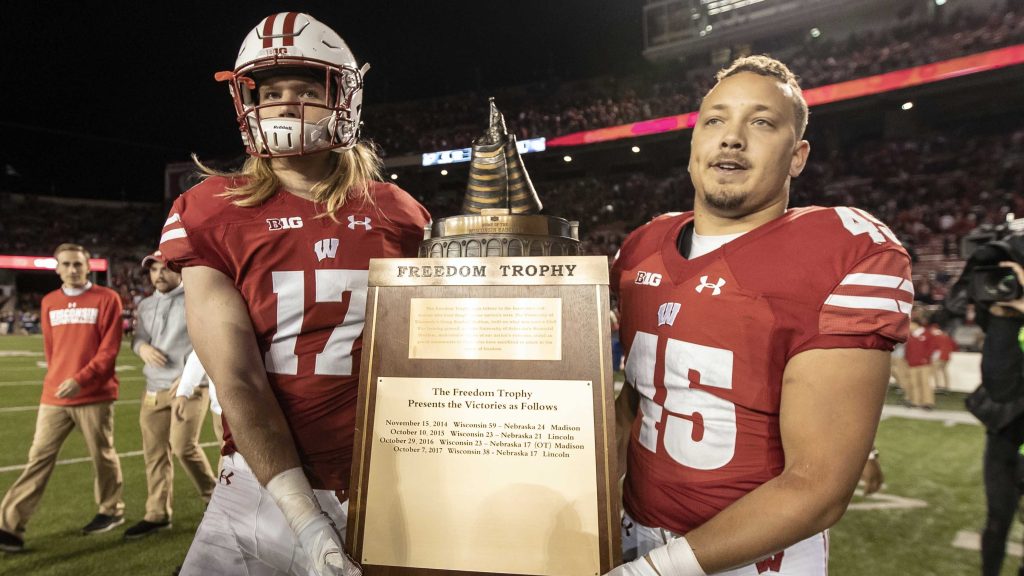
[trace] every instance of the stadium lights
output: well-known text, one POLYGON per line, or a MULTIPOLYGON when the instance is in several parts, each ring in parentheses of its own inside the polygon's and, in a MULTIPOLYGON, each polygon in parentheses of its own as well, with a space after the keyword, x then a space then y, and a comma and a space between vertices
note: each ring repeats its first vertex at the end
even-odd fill
POLYGON ((907 111, 913 108, 914 106, 913 102, 912 101, 908 101, 904 103, 903 103, 901 107, 902 111, 907 111))
POLYGON ((936 6, 942 6, 946 4, 946 0, 934 0, 936 6))
POLYGON ((634 153, 639 153, 640 151, 640 150, 639 146, 632 146, 631 151, 634 153))
POLYGON ((441 175, 444 176, 448 175, 448 171, 446 169, 442 169, 440 172, 441 175))
POLYGON ((573 159, 572 158, 570 155, 566 155, 563 157, 563 161, 567 163, 572 162, 573 159))
POLYGON ((390 176, 391 179, 393 180, 397 180, 398 178, 398 174, 396 173, 392 173, 390 176))
POLYGON ((817 27, 810 29, 810 34, 812 38, 819 38, 821 35, 821 31, 817 27))

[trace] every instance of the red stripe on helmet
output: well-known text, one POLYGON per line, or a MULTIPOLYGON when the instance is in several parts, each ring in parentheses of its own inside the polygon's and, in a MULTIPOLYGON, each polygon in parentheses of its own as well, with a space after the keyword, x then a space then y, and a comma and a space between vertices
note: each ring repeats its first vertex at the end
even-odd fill
POLYGON ((262 33, 263 39, 263 48, 271 48, 273 41, 273 29, 275 20, 277 15, 275 14, 267 17, 265 21, 262 33))
POLYGON ((294 46, 294 23, 299 13, 291 12, 286 15, 282 32, 283 38, 283 46, 294 46))

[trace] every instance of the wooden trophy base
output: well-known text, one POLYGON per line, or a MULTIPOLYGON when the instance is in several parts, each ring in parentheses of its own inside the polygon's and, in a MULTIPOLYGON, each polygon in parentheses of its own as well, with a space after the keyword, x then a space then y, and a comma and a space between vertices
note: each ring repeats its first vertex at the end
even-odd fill
POLYGON ((528 258, 392 259, 371 261, 355 445, 348 537, 350 551, 368 576, 428 574, 503 574, 563 576, 599 576, 620 563, 619 510, 616 469, 607 266, 605 257, 575 256, 528 258))

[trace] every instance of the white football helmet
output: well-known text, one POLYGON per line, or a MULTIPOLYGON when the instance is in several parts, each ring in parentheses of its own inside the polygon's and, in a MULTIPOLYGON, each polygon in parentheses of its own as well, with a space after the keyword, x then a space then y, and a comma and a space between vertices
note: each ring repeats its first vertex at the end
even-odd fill
POLYGON ((233 71, 218 72, 215 77, 220 81, 228 81, 243 141, 250 155, 269 158, 301 155, 333 149, 339 151, 351 148, 359 138, 363 77, 369 68, 368 64, 358 67, 354 56, 340 36, 331 29, 307 14, 287 11, 266 17, 246 37, 241 46, 233 71), (271 75, 288 73, 288 69, 297 69, 303 74, 311 74, 325 85, 328 101, 324 105, 307 102, 276 102, 266 105, 258 104, 257 82, 271 75), (301 112, 298 118, 264 117, 267 106, 296 105, 301 112), (304 121, 306 108, 325 108, 330 114, 316 123, 304 121))

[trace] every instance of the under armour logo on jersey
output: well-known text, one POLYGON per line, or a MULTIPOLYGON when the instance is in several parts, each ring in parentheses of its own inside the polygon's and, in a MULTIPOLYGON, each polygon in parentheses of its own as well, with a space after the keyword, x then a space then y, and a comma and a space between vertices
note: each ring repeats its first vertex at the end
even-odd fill
POLYGON ((635 283, 639 285, 659 286, 663 276, 661 274, 642 271, 638 271, 636 276, 635 283))
POLYGON ((658 313, 658 325, 673 325, 677 315, 681 307, 681 303, 669 302, 659 306, 658 313))
POLYGON ((327 258, 335 258, 339 244, 339 239, 335 238, 327 238, 319 241, 313 246, 319 262, 321 262, 327 258))
POLYGON ((71 302, 66 306, 69 308, 77 308, 77 302, 71 302))
POLYGON ((222 484, 227 485, 231 485, 231 477, 233 477, 234 473, 233 471, 225 474, 225 470, 221 469, 219 480, 222 484))
POLYGON ((364 230, 370 230, 372 229, 370 217, 366 217, 361 220, 356 220, 353 215, 348 215, 348 228, 354 230, 357 225, 364 227, 364 230))
POLYGON ((713 289, 712 295, 716 296, 721 293, 721 289, 726 283, 725 279, 719 278, 715 284, 708 281, 709 276, 702 276, 700 279, 700 284, 696 288, 696 293, 702 293, 704 288, 709 288, 713 289))
POLYGON ((289 217, 287 218, 270 218, 266 219, 268 225, 268 229, 272 231, 276 230, 295 229, 304 227, 301 217, 289 217))

